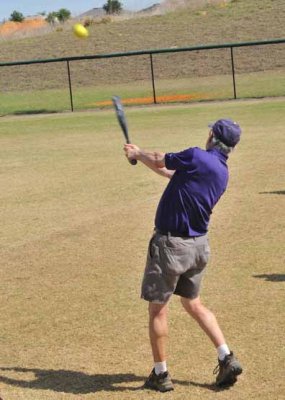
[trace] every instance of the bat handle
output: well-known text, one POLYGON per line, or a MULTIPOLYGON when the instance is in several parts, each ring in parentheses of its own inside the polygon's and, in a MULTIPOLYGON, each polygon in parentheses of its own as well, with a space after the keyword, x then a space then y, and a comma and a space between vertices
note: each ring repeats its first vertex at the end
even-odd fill
MULTIPOLYGON (((131 165, 136 165, 137 164, 137 160, 136 159, 133 159, 129 160, 129 161, 131 165)), ((129 144, 131 143, 129 139, 127 139, 126 143, 129 144)))

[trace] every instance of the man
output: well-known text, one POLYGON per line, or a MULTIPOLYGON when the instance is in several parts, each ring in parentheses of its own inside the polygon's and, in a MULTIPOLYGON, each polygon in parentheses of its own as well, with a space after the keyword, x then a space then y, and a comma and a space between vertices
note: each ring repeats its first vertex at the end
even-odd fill
POLYGON ((218 360, 216 383, 219 387, 235 384, 238 375, 242 373, 242 367, 228 347, 223 334, 213 313, 202 304, 199 295, 200 284, 208 261, 210 251, 207 235, 208 226, 212 209, 226 189, 228 181, 227 159, 229 154, 240 140, 241 130, 238 124, 228 119, 221 119, 212 125, 206 144, 206 150, 195 147, 176 153, 148 152, 133 144, 126 144, 124 148, 128 160, 136 159, 157 173, 170 179, 158 205, 155 220, 155 231, 150 241, 145 271, 142 286, 142 298, 149 302, 149 334, 154 362, 154 367, 143 387, 163 392, 173 390, 173 386, 166 362, 167 316, 168 303, 172 294, 179 295, 184 308, 197 322, 213 343, 217 350, 218 360))

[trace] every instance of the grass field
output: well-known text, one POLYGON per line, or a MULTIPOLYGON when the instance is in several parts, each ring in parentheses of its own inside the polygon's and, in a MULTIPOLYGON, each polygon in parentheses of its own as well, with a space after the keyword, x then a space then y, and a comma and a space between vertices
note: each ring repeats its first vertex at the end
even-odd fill
MULTIPOLYGON (((284 33, 283 24, 285 9, 283 0, 256 0, 209 1, 186 0, 183 8, 178 6, 177 0, 169 0, 161 15, 146 15, 120 16, 104 19, 94 19, 90 27, 90 35, 88 40, 80 40, 72 34, 73 19, 61 26, 34 32, 30 37, 11 37, 0 34, 1 48, 0 63, 15 61, 52 59, 64 57, 119 53, 141 50, 200 46, 210 44, 218 44, 276 39, 282 39, 284 33)), ((153 66, 157 98, 168 96, 190 95, 190 101, 229 99, 233 98, 231 52, 227 49, 221 49, 157 54, 153 55, 153 66)), ((86 110, 101 107, 100 103, 110 99, 115 90, 125 98, 148 98, 152 96, 151 68, 149 55, 74 61, 70 63, 74 110, 86 110)), ((0 66, 0 115, 56 112, 71 109, 69 94, 67 67, 65 62, 12 66, 0 66)), ((235 48, 233 53, 238 98, 256 98, 272 96, 284 96, 284 69, 285 61, 284 42, 273 45, 269 45, 235 48)))
MULTIPOLYGON (((283 0, 250 0, 216 1, 214 6, 205 1, 185 0, 186 7, 177 9, 177 1, 167 0, 168 5, 173 3, 173 9, 162 15, 152 15, 146 16, 134 15, 131 19, 121 17, 110 19, 110 23, 104 24, 97 21, 91 26, 88 40, 78 40, 72 33, 72 20, 53 31, 31 37, 9 39, 0 37, 1 45, 0 63, 28 60, 39 60, 63 57, 119 53, 139 50, 190 47, 211 44, 218 44, 276 39, 282 39, 284 35, 284 27, 285 9, 283 0), (196 2, 195 10, 190 6, 196 2)), ((151 80, 149 56, 144 56, 71 62, 71 76, 74 87, 87 91, 95 86, 108 86, 145 81, 151 88, 151 80)), ((154 55, 155 80, 199 80, 206 77, 208 81, 207 92, 212 89, 210 83, 218 77, 231 74, 231 61, 229 49, 154 55)), ((40 92, 43 96, 43 89, 68 90, 67 68, 65 62, 40 65, 27 65, 8 67, 0 67, 0 92, 6 94, 13 91, 17 93, 40 92)), ((236 73, 241 75, 253 73, 284 75, 285 55, 283 43, 278 44, 235 49, 234 54, 236 73)), ((263 84, 261 96, 268 96, 267 84, 263 84)), ((260 90, 252 96, 260 96, 260 90)), ((3 113, 1 101, 0 114, 3 113)), ((283 86, 281 82, 279 92, 283 86)))
MULTIPOLYGON (((182 79, 164 79, 156 80, 155 85, 156 98, 158 103, 177 101, 197 102, 207 100, 230 99, 234 98, 233 84, 231 75, 215 75, 217 76, 195 78, 191 77, 182 79), (190 96, 185 101, 178 98, 182 95, 190 96), (163 96, 167 96, 165 101, 163 96)), ((67 110, 71 110, 71 103, 68 86, 64 89, 44 89, 32 91, 5 92, 0 93, 0 102, 1 106, 0 111, 1 115, 12 114, 43 114, 49 112, 59 112, 67 110)), ((104 102, 111 103, 111 97, 118 92, 125 102, 131 101, 135 104, 144 101, 147 105, 147 99, 153 103, 153 93, 151 80, 145 80, 124 84, 120 84, 98 85, 89 87, 73 87, 72 101, 74 110, 95 109, 104 107, 104 102)), ((285 76, 282 70, 241 74, 237 74, 235 78, 236 84, 236 94, 238 98, 259 97, 269 96, 276 97, 284 95, 285 80, 285 76)))
POLYGON ((202 299, 215 312, 230 344, 244 366, 245 371, 236 386, 227 391, 215 391, 212 372, 216 364, 216 353, 207 339, 181 309, 178 299, 173 297, 170 308, 169 367, 175 383, 175 391, 164 395, 143 391, 141 387, 152 366, 147 329, 147 304, 139 299, 140 283, 149 236, 152 232, 155 209, 166 181, 140 165, 132 168, 122 154, 122 138, 114 114, 111 110, 32 116, 3 117, 0 124, 1 186, 0 202, 1 232, 0 240, 1 262, 1 332, 0 395, 4 400, 127 399, 199 399, 280 400, 284 394, 284 283, 284 198, 284 136, 285 114, 284 99, 130 108, 127 113, 133 141, 145 148, 175 151, 191 145, 204 146, 208 122, 224 116, 238 120, 244 129, 242 141, 229 160, 231 177, 228 190, 214 211, 210 231, 212 257, 204 283, 202 299))

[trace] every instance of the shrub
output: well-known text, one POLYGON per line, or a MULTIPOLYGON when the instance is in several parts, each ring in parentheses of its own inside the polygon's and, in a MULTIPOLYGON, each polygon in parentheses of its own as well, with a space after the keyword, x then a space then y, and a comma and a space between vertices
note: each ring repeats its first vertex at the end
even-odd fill
POLYGON ((45 20, 49 23, 53 25, 58 22, 58 19, 57 12, 50 12, 47 16, 45 20))
POLYGON ((69 19, 70 19, 71 15, 71 12, 68 10, 64 8, 60 9, 57 13, 57 17, 59 21, 63 23, 69 19))
POLYGON ((71 15, 71 12, 68 10, 63 8, 59 10, 51 12, 47 15, 46 20, 49 23, 53 25, 59 22, 63 23, 69 19, 70 19, 71 15))
POLYGON ((18 11, 14 10, 11 14, 10 17, 10 21, 16 22, 20 22, 24 21, 25 18, 24 17, 22 13, 18 11))
POLYGON ((107 0, 107 3, 103 5, 103 8, 107 14, 119 14, 122 10, 122 5, 119 0, 107 0))
POLYGON ((94 20, 91 18, 86 18, 83 23, 84 28, 85 27, 88 27, 94 24, 94 20))

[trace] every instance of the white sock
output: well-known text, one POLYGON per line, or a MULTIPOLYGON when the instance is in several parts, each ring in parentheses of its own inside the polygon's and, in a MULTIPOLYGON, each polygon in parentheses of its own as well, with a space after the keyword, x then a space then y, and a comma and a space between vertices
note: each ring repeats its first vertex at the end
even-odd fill
POLYGON ((228 344, 222 344, 221 346, 217 347, 218 357, 220 361, 224 360, 225 356, 229 355, 230 353, 230 351, 227 345, 228 344))
POLYGON ((155 370, 155 374, 158 375, 167 371, 167 365, 166 361, 162 361, 164 362, 155 362, 154 366, 155 370))

